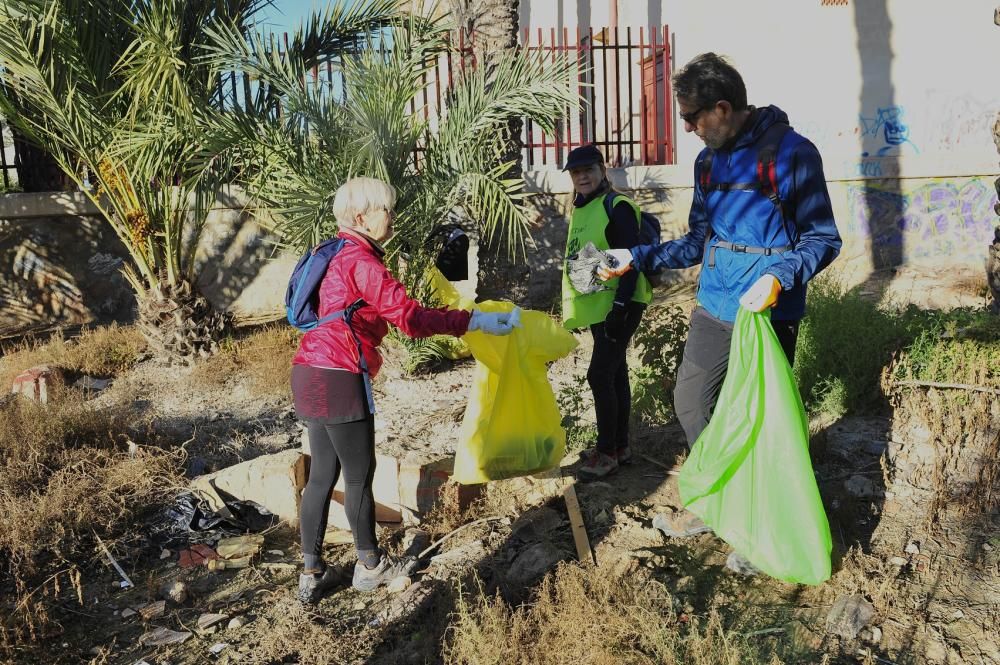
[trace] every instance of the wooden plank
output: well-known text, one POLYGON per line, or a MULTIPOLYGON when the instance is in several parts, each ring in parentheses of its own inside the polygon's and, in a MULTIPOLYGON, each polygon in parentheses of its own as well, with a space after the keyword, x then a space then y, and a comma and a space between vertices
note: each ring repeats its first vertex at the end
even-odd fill
POLYGON ((571 481, 564 490, 563 494, 568 513, 579 561, 586 566, 597 564, 590 545, 575 489, 575 484, 571 481))

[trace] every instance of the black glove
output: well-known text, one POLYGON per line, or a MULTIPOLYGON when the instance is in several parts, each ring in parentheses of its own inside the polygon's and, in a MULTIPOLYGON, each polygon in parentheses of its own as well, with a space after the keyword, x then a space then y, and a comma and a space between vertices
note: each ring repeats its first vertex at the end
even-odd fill
POLYGON ((617 341, 624 336, 626 325, 627 311, 624 303, 615 301, 604 322, 604 329, 606 337, 613 341, 617 341))

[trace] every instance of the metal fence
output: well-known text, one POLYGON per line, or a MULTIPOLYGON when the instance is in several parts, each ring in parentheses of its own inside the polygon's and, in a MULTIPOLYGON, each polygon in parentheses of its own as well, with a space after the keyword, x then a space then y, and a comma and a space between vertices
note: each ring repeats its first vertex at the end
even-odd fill
POLYGON ((615 166, 670 164, 675 162, 674 114, 670 79, 672 72, 670 34, 668 25, 653 28, 606 28, 582 32, 577 28, 571 36, 568 28, 530 31, 526 29, 521 37, 522 45, 531 50, 541 50, 553 54, 565 53, 575 60, 580 95, 584 102, 578 116, 568 112, 551 137, 528 121, 524 134, 525 168, 542 168, 562 165, 568 150, 592 142, 601 148, 608 163, 615 166))

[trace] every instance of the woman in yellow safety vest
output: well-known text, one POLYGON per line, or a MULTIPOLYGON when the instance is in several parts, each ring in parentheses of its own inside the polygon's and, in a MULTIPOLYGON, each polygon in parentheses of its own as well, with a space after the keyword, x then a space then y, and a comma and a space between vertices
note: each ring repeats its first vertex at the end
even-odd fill
MULTIPOLYGON (((584 453, 584 462, 578 473, 582 479, 600 478, 615 472, 620 464, 628 462, 632 455, 629 443, 629 424, 631 408, 631 395, 626 358, 626 349, 641 320, 645 308, 651 299, 651 287, 645 276, 637 271, 630 271, 621 277, 605 282, 607 289, 583 295, 571 285, 564 262, 562 290, 562 314, 566 329, 590 328, 595 343, 587 376, 594 398, 598 434, 595 446, 584 453)), ((574 206, 568 232, 566 256, 573 256, 590 241, 599 249, 627 249, 638 245, 641 220, 639 207, 626 197, 616 193, 609 214, 605 199, 612 191, 603 157, 596 145, 585 145, 570 151, 564 170, 569 171, 575 191, 574 206)))

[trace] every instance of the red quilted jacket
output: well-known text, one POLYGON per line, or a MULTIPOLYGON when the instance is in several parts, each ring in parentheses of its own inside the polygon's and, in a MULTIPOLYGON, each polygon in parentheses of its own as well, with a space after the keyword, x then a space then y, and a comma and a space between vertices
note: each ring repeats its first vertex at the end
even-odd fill
MULTIPOLYGON (((349 231, 341 231, 338 236, 348 241, 331 262, 320 286, 318 316, 322 317, 334 311, 346 308, 360 298, 366 303, 352 317, 352 328, 360 339, 371 376, 376 376, 383 361, 377 349, 389 329, 387 323, 392 323, 409 337, 418 338, 439 334, 461 336, 467 332, 471 315, 469 311, 427 308, 408 296, 403 285, 392 276, 382 261, 384 251, 370 240, 349 231)), ((357 346, 344 320, 337 319, 304 334, 292 363, 317 367, 344 369, 360 374, 357 346)))

